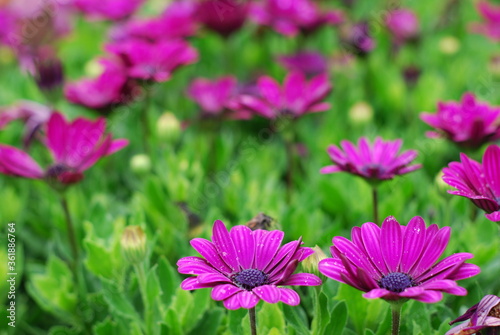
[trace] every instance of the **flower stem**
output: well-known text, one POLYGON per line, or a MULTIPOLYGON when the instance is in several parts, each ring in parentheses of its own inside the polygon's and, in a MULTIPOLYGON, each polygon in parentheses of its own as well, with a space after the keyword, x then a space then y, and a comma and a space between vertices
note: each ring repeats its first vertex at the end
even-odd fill
POLYGON ((399 335, 400 322, 401 310, 403 303, 397 302, 393 303, 391 303, 392 319, 392 335, 399 335))
POLYGON ((144 307, 144 317, 145 327, 148 333, 152 331, 151 322, 151 316, 149 303, 147 297, 146 275, 144 270, 144 266, 142 262, 134 265, 134 269, 137 277, 143 303, 144 307))
POLYGON ((73 258, 72 267, 73 271, 75 274, 75 278, 78 279, 78 276, 76 276, 76 271, 78 266, 79 260, 79 253, 76 236, 74 227, 72 219, 69 210, 68 204, 65 195, 61 195, 61 205, 64 213, 67 229, 68 237, 71 248, 73 258))
POLYGON ((251 335, 257 335, 256 320, 256 314, 255 307, 249 309, 249 315, 250 321, 251 335))
POLYGON ((150 106, 151 100, 151 94, 150 90, 153 89, 148 86, 144 86, 144 92, 143 107, 140 113, 140 117, 142 129, 142 136, 143 148, 148 155, 150 153, 148 141, 150 137, 150 133, 149 116, 148 114, 150 106))
POLYGON ((373 187, 372 190, 373 208, 373 213, 374 223, 378 224, 379 223, 378 214, 378 191, 376 187, 373 187))

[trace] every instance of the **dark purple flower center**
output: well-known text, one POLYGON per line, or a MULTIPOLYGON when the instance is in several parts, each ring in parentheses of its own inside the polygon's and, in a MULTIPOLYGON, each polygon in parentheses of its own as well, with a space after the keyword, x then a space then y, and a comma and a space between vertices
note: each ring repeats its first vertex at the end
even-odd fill
POLYGON ((268 276, 260 270, 254 269, 245 269, 234 275, 232 279, 235 284, 240 287, 246 290, 252 290, 253 288, 267 284, 268 276))
POLYGON ((361 172, 365 175, 370 178, 377 178, 385 172, 383 168, 380 164, 367 164, 369 165, 365 165, 361 168, 361 172))
POLYGON ((394 272, 396 273, 391 273, 381 278, 379 282, 380 287, 388 290, 392 292, 398 293, 403 291, 407 288, 411 287, 415 285, 415 283, 411 277, 406 274, 398 272, 394 272))
POLYGON ((70 172, 72 169, 65 165, 60 163, 57 163, 47 168, 46 175, 48 178, 52 178, 56 179, 62 174, 66 172, 70 172))

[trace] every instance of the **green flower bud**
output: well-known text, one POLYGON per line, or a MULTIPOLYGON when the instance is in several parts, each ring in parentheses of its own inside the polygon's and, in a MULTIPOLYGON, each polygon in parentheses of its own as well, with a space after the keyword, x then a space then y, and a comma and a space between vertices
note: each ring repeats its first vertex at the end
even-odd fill
POLYGON ((132 157, 130 161, 130 166, 132 171, 138 174, 142 174, 150 172, 152 166, 150 157, 148 155, 144 154, 137 154, 132 157))
POLYGON ((328 258, 321 248, 317 245, 311 249, 315 250, 314 251, 314 253, 303 260, 301 264, 305 271, 319 276, 323 281, 327 278, 319 272, 318 266, 320 261, 324 259, 328 258))
POLYGON ((457 53, 457 52, 460 48, 460 41, 456 38, 452 36, 447 36, 442 38, 439 42, 439 50, 444 54, 452 55, 453 54, 457 53))
POLYGON ((157 122, 156 126, 158 138, 166 141, 172 143, 176 142, 179 138, 181 133, 181 124, 174 114, 170 112, 164 112, 160 117, 157 122))
POLYGON ((122 253, 124 257, 129 263, 133 264, 137 264, 141 262, 145 259, 146 255, 146 236, 144 232, 141 227, 137 226, 128 226, 124 229, 121 240, 121 245, 122 253))
POLYGON ((366 124, 372 121, 374 112, 372 106, 366 102, 362 101, 355 103, 350 109, 348 113, 349 118, 352 123, 361 125, 366 124))

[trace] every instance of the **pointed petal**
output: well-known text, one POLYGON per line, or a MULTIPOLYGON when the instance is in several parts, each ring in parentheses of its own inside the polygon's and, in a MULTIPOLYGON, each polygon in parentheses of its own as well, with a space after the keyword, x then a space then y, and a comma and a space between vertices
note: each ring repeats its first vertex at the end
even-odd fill
POLYGON ((233 272, 227 265, 220 257, 218 251, 213 243, 207 240, 200 238, 192 239, 190 243, 195 250, 201 255, 215 268, 225 274, 229 274, 233 272))
POLYGON ((265 285, 254 288, 253 291, 259 298, 269 303, 276 303, 281 300, 280 299, 280 290, 277 286, 273 285, 265 285))
POLYGON ((66 153, 67 136, 68 126, 63 116, 57 112, 53 112, 47 124, 47 145, 53 156, 56 161, 60 162, 65 161, 66 156, 67 152, 66 153))
POLYGON ((239 225, 232 228, 230 232, 230 236, 234 244, 236 251, 238 261, 241 269, 249 269, 253 267, 254 256, 255 252, 255 245, 254 236, 251 229, 243 225, 239 225))
POLYGON ((276 254, 281 244, 282 240, 284 236, 284 232, 277 230, 264 233, 260 239, 255 241, 256 245, 256 250, 254 264, 255 268, 262 270, 266 268, 276 254))
POLYGON ((238 293, 237 292, 238 299, 239 297, 239 302, 242 308, 250 309, 251 308, 255 307, 260 300, 259 297, 252 292, 244 290, 238 293))
POLYGON ((240 302, 239 295, 244 292, 243 290, 241 291, 236 293, 229 297, 223 301, 224 307, 225 307, 230 310, 235 310, 241 308, 241 304, 240 302))
POLYGON ((389 217, 384 220, 382 225, 381 232, 381 249, 386 265, 390 272, 396 272, 398 271, 402 256, 402 249, 403 245, 401 228, 399 224, 394 217, 389 217))
POLYGON ((9 146, 5 145, 0 145, 0 171, 5 174, 23 177, 36 179, 43 178, 44 172, 40 166, 26 153, 14 147, 9 146))
POLYGON ((212 240, 216 247, 219 252, 220 257, 224 260, 227 265, 235 271, 239 271, 239 266, 238 261, 236 257, 236 251, 232 240, 229 233, 226 228, 223 222, 217 219, 214 223, 212 240))
POLYGON ((234 285, 230 284, 221 284, 223 285, 218 285, 214 287, 211 293, 211 296, 213 300, 220 301, 224 300, 237 293, 241 291, 242 291, 242 289, 234 285))
POLYGON ((212 283, 205 284, 201 283, 198 282, 197 277, 189 277, 182 281, 180 285, 182 289, 187 290, 194 290, 204 288, 209 288, 214 286, 214 284, 212 283))
POLYGON ((320 278, 313 274, 305 273, 298 273, 290 276, 282 283, 282 285, 286 285, 307 286, 317 286, 322 284, 322 282, 320 278))
POLYGON ((280 301, 288 305, 295 306, 299 305, 300 301, 300 296, 294 290, 287 288, 279 288, 280 292, 280 301))
POLYGON ((426 228, 424 220, 421 217, 417 216, 411 219, 405 231, 403 241, 403 253, 401 261, 401 272, 406 273, 411 269, 416 261, 420 258, 424 245, 426 228))

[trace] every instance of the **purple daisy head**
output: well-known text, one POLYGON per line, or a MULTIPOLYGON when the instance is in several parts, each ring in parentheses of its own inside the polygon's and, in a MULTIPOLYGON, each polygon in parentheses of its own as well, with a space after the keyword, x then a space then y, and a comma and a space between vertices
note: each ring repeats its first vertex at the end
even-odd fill
POLYGON ((122 20, 127 18, 136 12, 145 0, 74 0, 74 6, 90 18, 97 19, 122 20))
POLYGON ((195 18, 207 28, 225 37, 229 36, 241 28, 244 24, 247 18, 250 6, 250 2, 233 0, 202 0, 197 3, 197 9, 195 13, 195 18))
POLYGON ((327 59, 319 52, 307 51, 303 51, 295 54, 289 55, 282 55, 278 57, 278 62, 289 71, 298 71, 303 73, 307 76, 310 77, 324 73, 326 73, 328 69, 327 59))
POLYGON ((414 12, 408 9, 404 9, 400 8, 389 12, 385 18, 385 23, 390 32, 394 37, 397 43, 401 43, 408 40, 411 40, 417 37, 419 32, 419 23, 418 18, 414 12))
POLYGON ((320 172, 324 174, 340 172, 347 172, 361 177, 370 182, 375 182, 392 179, 397 175, 402 175, 416 170, 422 167, 420 164, 409 165, 417 156, 416 150, 409 150, 398 154, 402 144, 402 140, 398 139, 393 141, 384 141, 378 136, 371 145, 365 136, 359 139, 357 148, 353 143, 345 140, 341 142, 342 149, 334 145, 329 146, 327 151, 335 165, 323 167, 320 172))
POLYGON ((212 299, 222 302, 227 309, 253 308, 261 299, 269 303, 276 303, 280 301, 286 304, 294 306, 300 304, 300 297, 293 289, 282 287, 287 285, 306 286, 316 286, 321 284, 321 280, 317 276, 307 273, 301 273, 293 274, 299 263, 309 256, 314 252, 311 248, 301 247, 302 240, 293 241, 281 246, 284 234, 281 230, 268 231, 259 229, 253 231, 248 227, 243 225, 235 226, 229 232, 223 222, 218 220, 214 222, 212 241, 198 238, 191 240, 191 246, 204 257, 183 257, 177 263, 179 273, 197 276, 187 278, 181 283, 181 287, 186 290, 192 290, 204 288, 212 288, 212 299))
POLYGON ((461 162, 451 162, 448 167, 443 169, 443 181, 458 190, 447 191, 451 194, 462 196, 468 198, 478 207, 486 212, 486 217, 493 222, 500 222, 500 148, 496 145, 490 145, 486 150, 484 155, 482 164, 470 158, 461 152, 461 162))
POLYGON ((460 317, 450 322, 450 325, 459 322, 467 320, 469 321, 461 324, 448 331, 445 335, 459 335, 482 334, 500 334, 500 297, 493 295, 487 295, 482 298, 480 302, 470 308, 460 317))
POLYGON ((479 267, 473 264, 468 264, 464 262, 474 256, 469 253, 459 253, 451 255, 436 263, 446 247, 450 237, 451 227, 438 228, 435 223, 426 228, 424 220, 418 216, 411 219, 407 226, 400 225, 393 216, 389 216, 384 221, 381 227, 371 222, 364 223, 361 227, 353 227, 351 234, 351 240, 341 237, 334 237, 331 251, 333 258, 323 259, 319 265, 319 271, 327 277, 346 284, 365 292, 363 296, 367 298, 380 298, 390 301, 412 299, 428 303, 432 303, 442 300, 442 292, 456 295, 466 295, 468 291, 457 285, 456 281, 477 275, 480 271, 479 267))
POLYGON ((239 101, 240 105, 239 108, 270 119, 276 119, 282 117, 286 117, 297 118, 307 113, 327 111, 330 107, 330 104, 322 101, 331 91, 331 86, 327 74, 324 73, 313 77, 309 82, 302 72, 291 72, 287 76, 282 87, 277 81, 272 78, 267 76, 263 76, 258 79, 257 85, 259 96, 245 95, 241 95, 239 101))
POLYGON ((485 103, 479 102, 472 93, 465 93, 460 102, 439 102, 437 114, 421 113, 421 119, 432 127, 438 131, 427 132, 427 136, 433 138, 440 137, 444 137, 463 147, 472 148, 477 148, 487 142, 493 141, 500 138, 500 125, 498 122, 500 115, 500 108, 496 107, 492 107, 485 103))
POLYGON ((472 32, 484 35, 496 42, 500 41, 500 6, 491 3, 487 1, 482 0, 477 2, 477 10, 484 20, 484 22, 480 23, 473 23, 471 26, 471 30, 472 32))

